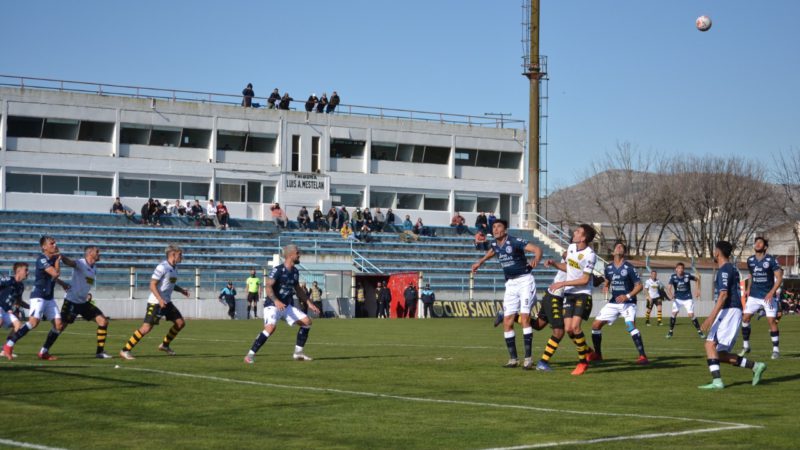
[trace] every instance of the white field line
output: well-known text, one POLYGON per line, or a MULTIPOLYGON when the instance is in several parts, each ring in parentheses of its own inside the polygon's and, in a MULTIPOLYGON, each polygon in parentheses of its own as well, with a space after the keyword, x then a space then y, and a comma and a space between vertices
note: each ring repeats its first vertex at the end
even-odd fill
POLYGON ((0 445, 6 445, 14 447, 23 448, 27 448, 43 450, 65 450, 65 449, 54 447, 50 447, 41 445, 33 444, 11 440, 5 439, 0 439, 0 445))
MULTIPOLYGON (((592 444, 625 440, 636 440, 651 439, 668 436, 676 436, 744 429, 763 428, 762 426, 706 419, 621 413, 567 410, 519 405, 515 405, 459 400, 453 400, 406 396, 362 391, 357 391, 307 386, 297 386, 236 379, 221 377, 153 369, 129 367, 121 367, 113 370, 123 370, 149 373, 243 385, 258 386, 282 389, 326 393, 352 396, 391 399, 412 402, 455 405, 542 412, 573 415, 578 415, 608 417, 627 417, 631 418, 665 420, 693 423, 704 423, 718 426, 701 429, 676 432, 653 433, 623 436, 617 436, 579 441, 567 441, 543 443, 511 447, 499 447, 491 450, 509 450, 538 448, 568 445, 592 444)), ((68 366, 62 368, 89 368, 96 369, 100 366, 68 366)), ((36 367, 44 367, 44 364, 23 364, 36 367)), ((47 447, 31 447, 35 448, 50 449, 47 447)), ((48 367, 59 367, 55 365, 48 367)))

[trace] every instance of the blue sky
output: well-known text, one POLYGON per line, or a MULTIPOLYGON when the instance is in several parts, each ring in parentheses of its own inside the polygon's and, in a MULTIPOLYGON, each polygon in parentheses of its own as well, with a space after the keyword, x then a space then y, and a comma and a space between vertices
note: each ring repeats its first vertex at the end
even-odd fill
MULTIPOLYGON (((0 73, 194 90, 238 93, 248 81, 254 84, 257 95, 266 95, 275 86, 299 99, 313 92, 338 90, 344 103, 479 115, 488 112, 511 112, 514 118, 527 119, 527 80, 521 76, 521 0, 287 1, 131 1, 30 1, 4 2, 1 19, 4 45, 0 73)), ((756 163, 772 165, 772 153, 800 148, 800 32, 800 2, 793 0, 748 1, 738 0, 604 1, 542 0, 541 47, 550 60, 549 183, 551 188, 579 182, 591 163, 621 141, 629 141, 643 150, 665 154, 732 154, 752 157, 756 163), (694 19, 704 13, 715 21, 712 30, 704 34, 694 29, 694 19)))

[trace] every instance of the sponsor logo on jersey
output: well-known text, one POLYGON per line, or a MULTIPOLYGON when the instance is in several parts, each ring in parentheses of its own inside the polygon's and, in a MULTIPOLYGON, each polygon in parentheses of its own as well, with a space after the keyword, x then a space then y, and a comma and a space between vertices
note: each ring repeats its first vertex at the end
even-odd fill
POLYGON ((91 277, 86 277, 86 283, 91 286, 93 286, 95 281, 95 279, 91 277))
POLYGON ((567 262, 571 268, 580 269, 580 265, 578 262, 571 259, 570 258, 567 262))
POLYGON ((177 279, 177 277, 171 277, 170 279, 169 277, 169 282, 173 284, 176 283, 177 279))

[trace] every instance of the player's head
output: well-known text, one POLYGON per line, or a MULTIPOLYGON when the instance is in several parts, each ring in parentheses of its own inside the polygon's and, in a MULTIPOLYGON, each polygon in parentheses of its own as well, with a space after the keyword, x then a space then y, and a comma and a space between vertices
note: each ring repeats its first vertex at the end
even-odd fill
POLYGON ((508 222, 503 219, 498 219, 493 223, 492 228, 493 237, 502 239, 507 233, 508 226, 508 222))
POLYGON ((718 241, 715 245, 714 255, 713 256, 715 261, 719 261, 720 258, 727 260, 729 259, 732 253, 733 247, 731 243, 727 241, 718 241))
POLYGON ((763 236, 759 236, 754 239, 754 251, 757 253, 762 253, 766 252, 767 249, 769 244, 768 240, 764 237, 763 236))
POLYGON ((165 250, 165 255, 167 260, 173 265, 182 262, 182 249, 178 245, 174 244, 170 244, 165 250))
POLYGON ((293 264, 299 262, 300 258, 301 252, 298 246, 293 244, 290 244, 283 247, 283 252, 284 260, 293 264))
POLYGON ((23 280, 27 279, 29 273, 28 268, 29 267, 28 263, 22 262, 16 262, 13 266, 12 271, 13 269, 14 277, 18 282, 24 281, 23 280))
POLYGON ((582 224, 577 227, 573 233, 573 243, 577 244, 582 243, 588 245, 592 242, 596 235, 596 231, 591 225, 587 224, 582 224))
POLYGON ((678 262, 675 267, 675 271, 679 276, 683 274, 685 269, 685 267, 684 263, 680 262, 678 262))
POLYGON ((86 261, 89 265, 93 265, 100 260, 100 252, 98 247, 93 245, 89 245, 84 248, 84 257, 86 261))
POLYGON ((622 242, 618 241, 614 246, 612 254, 615 256, 624 257, 627 253, 628 250, 627 245, 622 242))
MULTIPOLYGON (((317 281, 313 281, 312 284, 312 286, 316 287, 318 286, 318 282, 317 281)), ((378 284, 380 285, 380 281, 378 284)))
POLYGON ((233 283, 232 281, 228 281, 227 284, 228 287, 231 288, 233 287, 233 283))
POLYGON ((657 277, 657 272, 655 270, 651 270, 650 275, 653 280, 655 280, 657 277))
POLYGON ((53 254, 58 253, 58 249, 56 244, 56 240, 52 237, 47 235, 43 235, 40 239, 40 246, 44 254, 53 254))

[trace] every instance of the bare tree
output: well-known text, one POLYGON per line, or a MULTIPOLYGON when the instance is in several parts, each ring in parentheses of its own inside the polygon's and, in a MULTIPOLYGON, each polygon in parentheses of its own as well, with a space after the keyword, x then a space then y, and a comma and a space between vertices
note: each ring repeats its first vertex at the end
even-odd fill
POLYGON ((792 229, 797 247, 800 249, 800 150, 795 148, 785 152, 781 152, 775 159, 775 163, 776 170, 775 177, 782 191, 784 202, 781 209, 782 216, 786 220, 792 222, 792 229))

